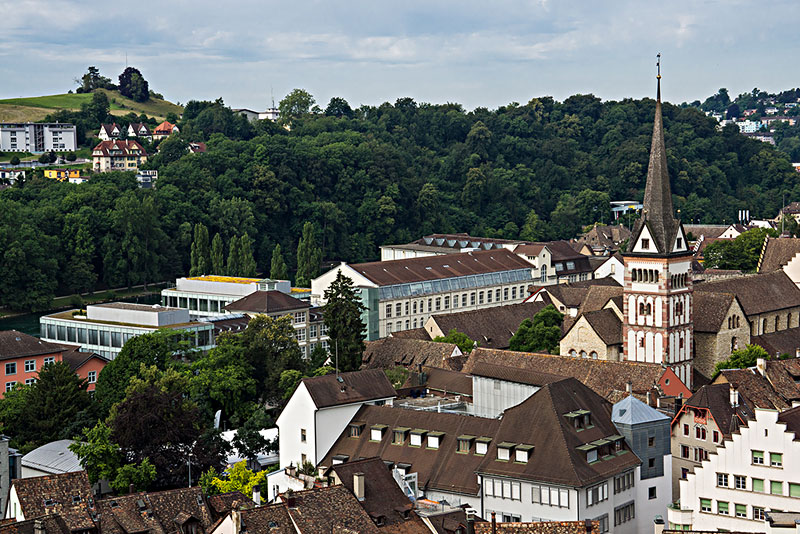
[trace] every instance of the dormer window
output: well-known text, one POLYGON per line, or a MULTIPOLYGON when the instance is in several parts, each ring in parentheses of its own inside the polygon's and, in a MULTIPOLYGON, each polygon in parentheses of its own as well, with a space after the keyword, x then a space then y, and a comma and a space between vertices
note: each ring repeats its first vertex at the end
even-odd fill
POLYGON ((427 449, 438 449, 444 434, 443 432, 429 432, 427 435, 427 449))
POLYGON ((411 431, 410 440, 410 445, 416 447, 421 447, 422 445, 423 438, 427 431, 422 429, 416 429, 411 431))
POLYGON ((457 437, 457 453, 468 453, 471 447, 471 443, 475 438, 475 436, 467 435, 462 435, 457 437))
POLYGON ((683 242, 682 238, 678 237, 677 239, 677 243, 676 248, 679 249, 683 248, 683 242))
POLYGON ((353 422, 348 425, 349 431, 349 437, 356 438, 360 437, 363 429, 366 423, 360 422, 353 422))
POLYGON ((370 431, 370 441, 381 441, 383 437, 383 434, 388 425, 379 424, 377 425, 372 425, 370 431))
POLYGON ((511 452, 515 445, 516 444, 508 442, 504 442, 497 445, 497 460, 502 461, 509 461, 511 457, 511 452))
POLYGON ((396 445, 402 445, 405 443, 406 437, 410 429, 411 428, 405 427, 396 427, 393 431, 393 438, 392 443, 396 445))
POLYGON ((641 244, 641 248, 644 250, 649 250, 650 246, 650 240, 646 238, 642 238, 640 242, 641 244))
POLYGON ((516 446, 514 451, 515 455, 515 462, 522 463, 528 463, 529 460, 533 452, 534 447, 531 445, 526 445, 522 444, 516 446))
POLYGON ((489 443, 491 442, 491 438, 485 437, 481 437, 476 440, 476 446, 475 455, 483 456, 487 454, 488 450, 489 443))

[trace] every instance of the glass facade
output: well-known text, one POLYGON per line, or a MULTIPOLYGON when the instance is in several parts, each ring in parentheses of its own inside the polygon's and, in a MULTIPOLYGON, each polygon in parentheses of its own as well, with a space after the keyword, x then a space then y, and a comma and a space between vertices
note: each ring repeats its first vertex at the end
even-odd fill
POLYGON ((532 281, 530 268, 473 275, 437 280, 400 284, 380 287, 378 291, 380 300, 384 300, 413 297, 423 295, 454 291, 459 291, 471 288, 478 288, 522 281, 532 281))

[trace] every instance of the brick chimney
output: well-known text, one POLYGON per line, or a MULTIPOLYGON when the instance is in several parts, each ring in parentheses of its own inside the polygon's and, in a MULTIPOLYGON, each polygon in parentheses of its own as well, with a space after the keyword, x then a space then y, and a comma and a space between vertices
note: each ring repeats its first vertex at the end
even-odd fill
POLYGON ((629 380, 626 384, 626 393, 630 395, 631 393, 632 395, 632 382, 630 381, 629 380))
POLYGON ((736 387, 731 386, 729 391, 730 395, 730 404, 732 408, 734 408, 738 407, 739 403, 739 399, 738 390, 736 387))
POLYGON ((766 366, 766 359, 764 358, 757 358, 756 368, 759 373, 763 376, 765 376, 766 366))
POLYGON ((467 534, 475 534, 474 523, 475 525, 475 511, 472 509, 466 509, 467 527, 467 534))
POLYGON ((365 497, 365 474, 360 472, 353 475, 353 491, 356 497, 360 501, 364 501, 365 497))
POLYGON ((261 506, 261 495, 260 486, 256 484, 253 488, 252 492, 252 499, 257 506, 261 506))
POLYGON ((496 516, 496 512, 493 511, 491 514, 491 518, 492 534, 497 534, 496 516))
POLYGON ((40 519, 36 519, 34 522, 33 534, 45 534, 45 529, 43 521, 40 519))

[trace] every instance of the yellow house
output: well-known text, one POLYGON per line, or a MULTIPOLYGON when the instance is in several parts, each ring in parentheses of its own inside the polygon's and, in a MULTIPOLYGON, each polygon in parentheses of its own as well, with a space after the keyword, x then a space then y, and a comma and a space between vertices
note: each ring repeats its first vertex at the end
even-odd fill
POLYGON ((93 150, 92 154, 93 164, 93 168, 95 172, 119 171, 134 171, 138 170, 138 166, 147 161, 147 154, 142 146, 137 142, 133 140, 111 140, 109 141, 101 141, 93 150))
POLYGON ((54 179, 59 181, 74 180, 79 180, 84 178, 81 173, 80 169, 47 169, 43 171, 44 173, 44 177, 50 179, 54 179))

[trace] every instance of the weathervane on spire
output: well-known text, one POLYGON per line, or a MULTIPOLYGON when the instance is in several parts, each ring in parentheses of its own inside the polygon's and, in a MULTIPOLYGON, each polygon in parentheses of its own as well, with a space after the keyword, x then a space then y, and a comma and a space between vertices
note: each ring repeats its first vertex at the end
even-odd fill
POLYGON ((657 79, 659 79, 661 78, 660 69, 660 63, 661 55, 659 52, 657 55, 657 64, 656 62, 657 68, 657 79))

